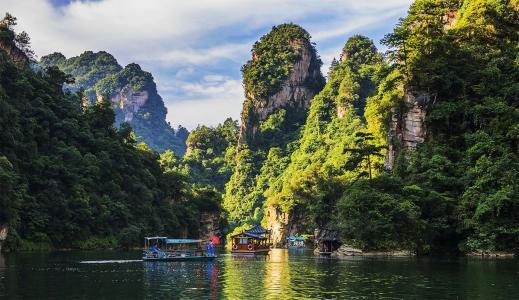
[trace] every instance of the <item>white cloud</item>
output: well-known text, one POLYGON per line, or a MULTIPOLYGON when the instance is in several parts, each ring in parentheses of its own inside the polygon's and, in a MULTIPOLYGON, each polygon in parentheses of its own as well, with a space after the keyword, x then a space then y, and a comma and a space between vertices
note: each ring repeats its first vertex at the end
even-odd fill
POLYGON ((208 0, 186 1, 156 0, 147 1, 131 0, 75 1, 68 5, 57 9, 44 0, 0 0, 1 7, 18 17, 21 29, 26 30, 33 38, 35 51, 40 55, 59 50, 67 55, 76 55, 87 49, 108 49, 109 51, 123 54, 130 60, 141 57, 163 61, 184 62, 200 64, 219 57, 232 58, 238 51, 247 52, 250 48, 250 41, 235 43, 226 42, 229 36, 251 33, 260 28, 290 21, 308 23, 308 27, 316 40, 320 40, 340 35, 364 24, 383 19, 405 9, 411 0, 368 0, 364 1, 350 0, 321 1, 305 0, 264 0, 260 1, 248 0, 208 0), (318 15, 325 11, 330 17, 312 19, 311 15, 318 15))
POLYGON ((337 56, 347 36, 365 27, 376 27, 404 14, 412 0, 329 0, 325 1, 305 0, 199 0, 195 1, 173 0, 119 0, 75 1, 70 4, 56 8, 46 0, 0 0, 0 8, 13 14, 19 19, 18 31, 26 30, 31 37, 33 48, 39 56, 56 51, 62 52, 68 57, 77 55, 86 50, 105 50, 113 54, 123 65, 135 61, 154 75, 158 88, 169 108, 168 119, 176 124, 213 123, 230 115, 237 117, 243 98, 238 68, 250 57, 250 50, 253 42, 274 25, 285 22, 299 23, 310 32, 325 63, 328 64, 332 57, 337 56), (202 78, 210 72, 212 77, 202 78), (330 43, 336 39, 341 42, 330 43), (229 74, 234 74, 232 78, 228 78, 229 74))
POLYGON ((167 105, 168 109, 168 121, 175 126, 179 124, 190 129, 196 128, 197 125, 201 124, 213 126, 223 121, 228 117, 235 119, 239 119, 243 98, 243 89, 241 81, 228 78, 218 75, 207 75, 203 81, 197 83, 181 82, 174 83, 184 94, 185 100, 180 101, 176 101, 167 105))
POLYGON ((191 48, 182 48, 169 50, 162 53, 158 54, 152 52, 148 53, 139 53, 135 58, 142 61, 153 62, 164 64, 168 66, 192 64, 190 65, 202 65, 206 64, 217 63, 220 59, 239 60, 244 54, 248 52, 251 46, 252 42, 245 42, 247 43, 235 44, 228 44, 201 49, 191 48))

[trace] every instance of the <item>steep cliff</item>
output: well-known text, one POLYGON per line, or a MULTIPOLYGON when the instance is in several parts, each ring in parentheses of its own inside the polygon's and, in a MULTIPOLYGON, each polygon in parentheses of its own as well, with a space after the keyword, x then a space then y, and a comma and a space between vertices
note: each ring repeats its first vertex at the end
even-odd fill
POLYGON ((517 1, 461 0, 417 0, 411 6, 408 14, 382 42, 389 48, 387 57, 390 66, 383 76, 377 95, 369 99, 367 105, 369 128, 380 141, 387 135, 388 150, 385 163, 389 175, 381 176, 368 181, 351 184, 338 203, 340 233, 344 242, 355 243, 363 249, 389 250, 394 249, 409 249, 419 254, 469 252, 518 251, 518 169, 517 147, 518 93, 517 84, 519 76, 517 43, 519 22, 517 1))
MULTIPOLYGON (((266 209, 263 221, 265 226, 273 230, 273 241, 276 246, 284 246, 287 237, 292 234, 311 234, 316 227, 322 229, 328 226, 335 209, 335 202, 345 182, 360 173, 370 173, 364 161, 359 163, 358 167, 350 168, 348 162, 352 157, 351 149, 357 148, 357 134, 365 128, 363 115, 366 99, 375 93, 377 84, 374 74, 383 59, 370 39, 362 36, 354 36, 347 41, 341 55, 341 61, 333 64, 328 76, 328 81, 322 91, 313 98, 301 135, 297 143, 298 147, 291 153, 289 163, 283 170, 276 184, 270 186, 266 193, 266 209)), ((378 163, 374 154, 371 162, 374 167, 378 163)))
POLYGON ((264 193, 280 174, 288 161, 301 127, 305 120, 310 103, 315 94, 321 90, 324 84, 324 79, 320 71, 321 62, 307 32, 299 26, 292 24, 284 24, 274 27, 253 46, 251 59, 242 68, 245 91, 245 99, 242 112, 234 173, 226 187, 225 206, 232 224, 259 223, 263 215, 264 193))
POLYGON ((389 170, 393 168, 397 154, 399 150, 412 151, 416 149, 418 145, 425 141, 426 133, 426 128, 425 121, 428 106, 433 104, 434 100, 429 93, 417 92, 408 89, 405 93, 404 100, 399 107, 391 108, 391 117, 390 128, 388 134, 388 148, 384 164, 385 168, 389 170))
POLYGON ((0 253, 2 250, 2 246, 3 242, 7 239, 8 231, 8 225, 6 224, 0 224, 0 253))
POLYGON ((170 149, 180 156, 185 152, 185 135, 180 134, 176 131, 165 121, 167 110, 162 99, 158 93, 151 74, 142 70, 138 64, 130 64, 123 68, 118 63, 112 55, 103 51, 97 52, 87 51, 79 56, 68 59, 60 53, 54 53, 41 58, 40 65, 44 67, 55 65, 75 78, 75 82, 65 87, 73 92, 83 88, 90 103, 94 103, 107 95, 111 98, 112 106, 116 114, 116 126, 127 121, 135 131, 136 135, 141 137, 144 142, 154 149, 160 152, 170 149))
MULTIPOLYGON (((416 149, 416 147, 425 141, 427 132, 425 123, 428 109, 431 108, 436 100, 437 95, 430 92, 431 89, 430 78, 423 78, 423 69, 429 67, 430 61, 420 61, 419 56, 412 61, 403 51, 409 50, 400 50, 404 64, 408 64, 403 74, 405 79, 400 83, 400 87, 403 91, 403 96, 390 111, 390 120, 387 135, 387 144, 388 150, 385 157, 384 166, 387 170, 392 170, 400 153, 410 153, 416 149), (410 71, 411 65, 415 72, 410 71)), ((443 1, 439 1, 436 5, 431 7, 431 14, 439 14, 443 16, 436 19, 434 23, 427 18, 416 22, 423 25, 436 26, 435 33, 428 37, 422 37, 421 44, 417 47, 423 47, 424 55, 431 51, 429 43, 434 34, 438 35, 443 35, 448 34, 449 30, 456 28, 458 13, 458 7, 456 2, 443 1)), ((421 5, 428 5, 419 3, 414 4, 415 8, 421 5)))
MULTIPOLYGON (((293 113, 298 121, 304 120, 307 110, 314 95, 321 89, 324 84, 324 80, 320 70, 320 62, 313 47, 307 37, 303 36, 291 41, 289 50, 294 52, 295 56, 289 63, 290 69, 288 76, 280 73, 280 82, 279 86, 271 87, 271 92, 266 94, 260 93, 254 91, 254 81, 248 83, 249 87, 246 91, 246 99, 244 103, 240 128, 239 141, 240 144, 253 144, 259 130, 260 123, 266 120, 271 114, 280 109, 285 109, 293 113)), ((261 55, 266 55, 259 50, 253 49, 253 58, 244 68, 245 72, 261 62, 261 55)))

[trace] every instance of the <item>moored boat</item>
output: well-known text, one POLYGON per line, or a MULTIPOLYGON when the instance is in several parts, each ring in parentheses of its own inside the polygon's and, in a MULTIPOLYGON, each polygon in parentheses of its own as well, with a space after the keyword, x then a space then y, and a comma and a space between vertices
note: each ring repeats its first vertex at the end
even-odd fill
POLYGON ((288 248, 293 249, 300 249, 305 248, 305 244, 306 238, 302 236, 291 236, 287 238, 287 244, 288 248))
POLYGON ((204 241, 197 239, 173 239, 165 237, 145 237, 145 241, 142 260, 147 261, 180 261, 203 260, 212 260, 217 257, 212 253, 205 252, 203 245, 204 241))
POLYGON ((242 254, 261 255, 265 255, 269 253, 271 245, 271 231, 259 226, 254 227, 232 236, 232 247, 231 254, 242 254))

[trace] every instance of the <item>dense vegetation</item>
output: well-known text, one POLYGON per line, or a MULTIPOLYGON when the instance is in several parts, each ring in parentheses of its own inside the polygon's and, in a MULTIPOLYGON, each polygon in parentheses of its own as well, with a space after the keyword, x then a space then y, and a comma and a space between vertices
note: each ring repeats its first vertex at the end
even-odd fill
POLYGON ((162 99, 157 92, 156 86, 151 73, 143 71, 138 64, 132 63, 124 67, 120 66, 114 57, 109 53, 102 51, 95 53, 91 51, 87 51, 76 57, 66 58, 63 54, 56 52, 41 58, 39 65, 43 68, 54 66, 73 77, 75 81, 65 85, 65 89, 75 92, 83 89, 85 94, 84 105, 89 105, 97 102, 101 95, 108 95, 112 100, 115 113, 117 126, 124 122, 129 122, 140 140, 145 142, 156 151, 163 152, 168 149, 172 150, 179 156, 183 155, 185 148, 185 143, 188 133, 186 129, 181 127, 174 131, 165 120, 167 111, 162 99), (143 91, 148 95, 144 104, 135 99, 129 99, 132 95, 143 91), (127 99, 122 99, 123 95, 127 99))
POLYGON ((381 66, 382 58, 371 41, 363 36, 354 36, 346 43, 341 62, 337 62, 333 64, 328 75, 328 82, 322 91, 313 99, 301 137, 297 143, 298 147, 291 156, 289 165, 283 168, 283 173, 267 192, 267 205, 280 207, 282 211, 289 212, 296 210, 305 218, 299 222, 306 223, 309 233, 317 225, 322 227, 326 226, 335 210, 337 199, 345 188, 347 183, 357 178, 377 175, 380 169, 381 160, 377 155, 381 151, 371 141, 370 136, 366 131, 361 117, 367 97, 373 95, 376 91, 377 78, 375 73, 381 66), (368 157, 371 153, 371 159, 368 167, 368 157))
POLYGON ((394 72, 401 74, 397 82, 401 86, 410 86, 430 92, 437 99, 428 111, 426 122, 428 132, 426 142, 394 168, 396 174, 409 184, 415 184, 426 196, 422 198, 422 216, 426 218, 427 224, 438 236, 430 242, 430 247, 443 246, 448 237, 448 249, 459 249, 463 251, 488 250, 519 250, 519 193, 518 177, 519 171, 518 144, 519 50, 518 46, 519 6, 518 1, 421 1, 413 4, 408 15, 384 41, 391 49, 394 72), (447 17, 454 14, 454 19, 447 17))
POLYGON ((238 122, 230 118, 213 128, 205 126, 199 126, 189 134, 187 141, 188 150, 183 158, 181 172, 190 176, 194 184, 205 186, 214 186, 219 193, 224 193, 225 185, 228 181, 232 173, 238 134, 238 122))
POLYGON ((18 48, 14 40, 13 26, 17 23, 13 17, 7 16, 0 24, 0 151, 0 224, 9 224, 9 234, 6 246, 12 249, 28 249, 58 247, 96 248, 101 247, 132 246, 140 244, 142 237, 148 234, 191 235, 196 236, 201 211, 218 209, 205 204, 203 197, 190 189, 185 177, 176 172, 163 170, 158 161, 160 156, 143 143, 138 143, 132 130, 126 122, 118 129, 114 128, 115 115, 108 101, 104 100, 88 106, 82 106, 83 93, 62 92, 63 82, 72 83, 71 78, 56 67, 49 67, 38 73, 32 70, 26 61, 15 62, 10 55, 18 48))
POLYGON ((354 36, 345 46, 341 62, 334 62, 325 88, 313 101, 298 149, 292 154, 289 165, 279 181, 268 189, 267 204, 280 207, 285 212, 303 211, 314 218, 307 229, 318 227, 338 230, 345 243, 371 250, 408 249, 423 253, 448 253, 478 251, 519 251, 518 145, 517 140, 519 83, 517 1, 454 1, 418 0, 411 7, 409 13, 383 41, 390 49, 384 62, 374 50, 374 46, 364 38, 354 36), (391 118, 408 109, 404 102, 405 92, 420 91, 429 95, 433 101, 427 105, 425 141, 415 150, 407 149, 396 140, 389 140, 397 150, 397 159, 390 170, 385 170, 382 165, 391 118))

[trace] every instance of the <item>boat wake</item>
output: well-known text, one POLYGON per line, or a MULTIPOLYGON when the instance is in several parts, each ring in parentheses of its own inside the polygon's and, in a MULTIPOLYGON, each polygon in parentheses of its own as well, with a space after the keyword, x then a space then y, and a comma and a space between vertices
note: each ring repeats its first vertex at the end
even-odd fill
POLYGON ((142 262, 142 260, 94 260, 90 261, 80 261, 80 263, 85 264, 106 264, 123 263, 129 263, 138 262, 142 262))

